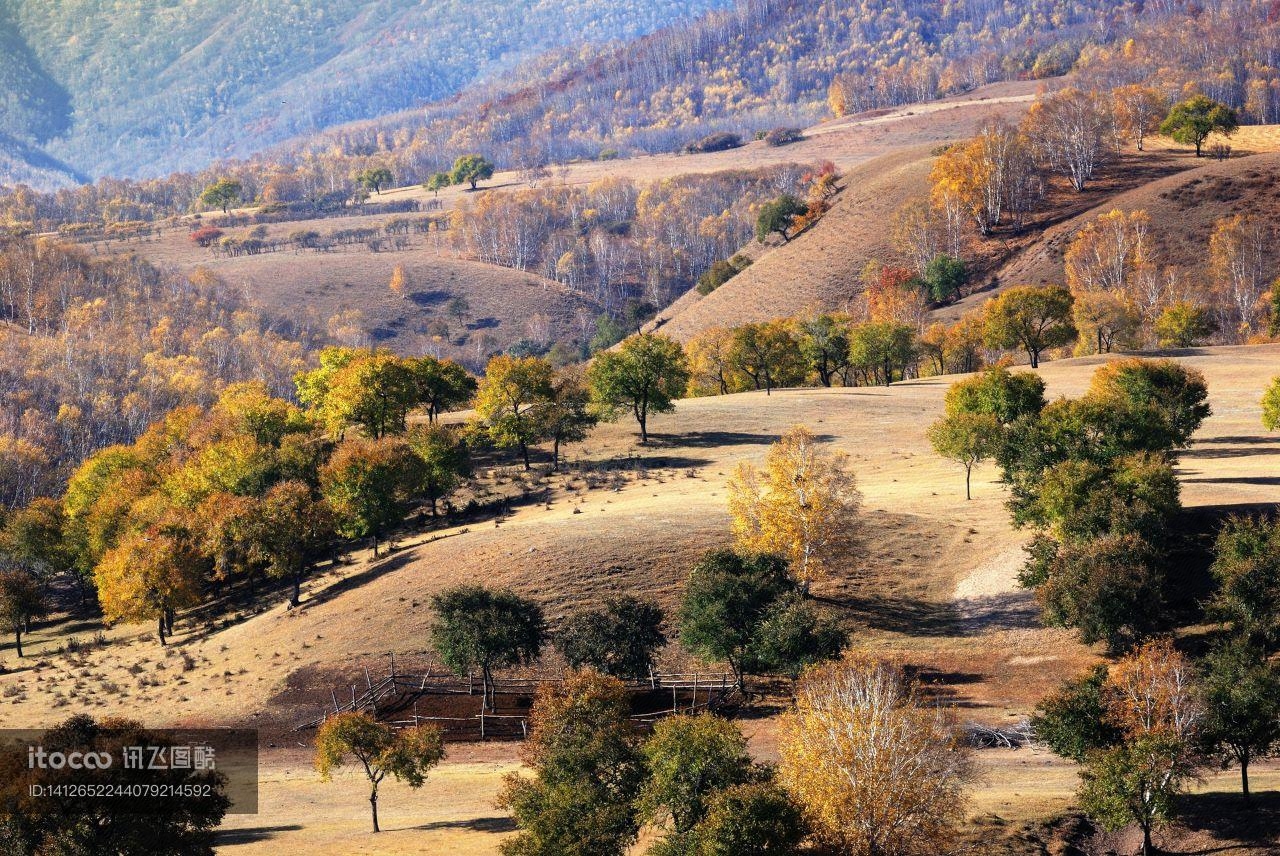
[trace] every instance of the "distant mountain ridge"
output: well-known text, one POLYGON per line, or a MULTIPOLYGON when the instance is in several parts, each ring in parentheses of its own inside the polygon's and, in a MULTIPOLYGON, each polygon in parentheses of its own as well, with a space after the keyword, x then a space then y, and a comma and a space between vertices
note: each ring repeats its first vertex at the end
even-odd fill
POLYGON ((728 5, 732 0, 246 0, 0 0, 0 134, 12 139, 7 145, 0 139, 0 181, 5 175, 4 161, 30 163, 31 146, 91 177, 118 175, 146 177, 199 168, 216 159, 249 155, 276 142, 350 121, 371 118, 447 97, 468 85, 546 51, 569 45, 635 38, 678 20, 728 5))

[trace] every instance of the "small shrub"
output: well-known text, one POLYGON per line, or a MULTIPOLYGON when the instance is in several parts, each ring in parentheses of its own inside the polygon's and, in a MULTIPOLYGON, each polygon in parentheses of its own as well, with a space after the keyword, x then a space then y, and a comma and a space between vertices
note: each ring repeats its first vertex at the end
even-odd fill
POLYGON ((685 148, 685 153, 707 153, 731 150, 742 146, 743 142, 739 135, 728 132, 718 132, 706 136, 696 141, 689 143, 685 148))
POLYGON ((198 246, 204 248, 210 247, 224 237, 224 233, 216 227, 212 226, 208 226, 195 230, 190 235, 190 240, 198 246))
POLYGON ((800 128, 784 127, 778 127, 771 130, 764 135, 763 139, 766 145, 773 147, 779 147, 791 144, 799 141, 803 139, 803 132, 800 128))

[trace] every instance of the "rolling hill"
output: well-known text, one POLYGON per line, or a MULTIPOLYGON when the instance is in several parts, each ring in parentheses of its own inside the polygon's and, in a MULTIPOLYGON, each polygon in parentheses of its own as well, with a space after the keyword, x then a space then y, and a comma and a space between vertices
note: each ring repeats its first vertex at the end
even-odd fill
MULTIPOLYGON (((362 841, 367 822, 354 780, 318 783, 296 723, 316 715, 332 690, 363 679, 363 667, 385 669, 387 651, 421 663, 431 623, 430 595, 461 579, 483 579, 538 599, 554 623, 574 608, 621 591, 649 596, 672 608, 694 556, 728 540, 724 482, 739 460, 760 460, 769 441, 795 423, 806 423, 834 447, 849 452, 864 495, 864 551, 814 591, 835 607, 854 632, 855 645, 922 668, 930 691, 963 707, 964 717, 997 725, 1027 714, 1041 696, 1098 656, 1065 631, 1045 629, 1015 579, 1026 533, 1011 529, 993 467, 977 473, 974 501, 963 502, 963 471, 929 452, 924 434, 953 378, 935 378, 887 388, 808 389, 691 400, 653 421, 654 443, 640 447, 631 424, 606 425, 571 450, 567 475, 525 477, 504 469, 481 477, 485 488, 534 496, 496 519, 404 533, 398 550, 374 562, 362 551, 307 583, 302 607, 185 617, 168 652, 135 627, 111 628, 105 645, 58 653, 75 627, 58 620, 35 629, 29 663, 0 676, 0 725, 29 725, 55 715, 68 701, 105 715, 148 709, 166 723, 254 724, 264 732, 261 815, 230 818, 224 853, 270 853, 288 847, 323 853, 347 852, 362 841)), ((1280 465, 1280 447, 1260 430, 1258 402, 1265 379, 1280 367, 1280 345, 1241 348, 1205 348, 1173 355, 1206 375, 1213 412, 1179 466, 1184 502, 1193 515, 1221 515, 1274 501, 1274 479, 1266 475, 1280 465)), ((491 805, 502 774, 517 768, 516 748, 509 744, 455 745, 449 762, 433 773, 425 796, 389 787, 379 852, 493 853, 507 824, 491 805)), ((971 814, 998 813, 1014 831, 1017 821, 1050 816, 1067 808, 1075 785, 1074 767, 1037 750, 980 752, 985 777, 975 793, 971 814)), ((1102 357, 1046 363, 1041 370, 1051 396, 1082 393, 1102 357)), ((769 716, 743 723, 757 757, 774 758, 775 719, 769 716)), ((1280 784, 1280 768, 1263 765, 1255 772, 1259 789, 1280 784)), ((1236 785, 1229 772, 1201 786, 1227 792, 1236 785)), ((664 655, 666 665, 686 665, 674 645, 664 655)))

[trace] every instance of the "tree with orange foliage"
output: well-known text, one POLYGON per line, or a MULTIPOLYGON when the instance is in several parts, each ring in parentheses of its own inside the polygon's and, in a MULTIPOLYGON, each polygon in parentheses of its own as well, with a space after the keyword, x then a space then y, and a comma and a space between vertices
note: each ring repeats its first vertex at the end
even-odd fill
POLYGON ((798 803, 820 842, 853 856, 922 856, 946 851, 964 814, 966 785, 973 777, 972 755, 948 710, 921 697, 898 669, 856 653, 839 662, 811 667, 802 678, 794 708, 780 720, 780 781, 798 803))
POLYGON ((1170 639, 1150 641, 1111 667, 1101 692, 1105 720, 1123 735, 1118 745, 1091 754, 1086 761, 1079 798, 1084 810, 1108 828, 1117 829, 1134 822, 1143 830, 1143 856, 1153 853, 1152 829, 1174 813, 1174 799, 1194 773, 1200 759, 1195 748, 1205 710, 1190 661, 1174 648, 1170 639))
POLYGON ((848 456, 841 452, 829 453, 820 449, 816 437, 804 426, 795 426, 769 448, 763 477, 751 463, 741 463, 728 485, 731 528, 741 547, 747 551, 779 554, 790 560, 792 572, 803 585, 826 575, 856 540, 861 499, 853 473, 848 469, 848 456))
POLYGON ((1117 128, 1122 138, 1133 141, 1138 151, 1143 151, 1145 136, 1158 132, 1160 124, 1168 111, 1168 99, 1158 90, 1138 84, 1116 87, 1111 93, 1112 106, 1117 128))
POLYGON ((983 236, 987 236, 1009 216, 1015 228, 1021 228, 1025 216, 1044 191, 1034 161, 1031 141, 1015 127, 1003 122, 992 122, 983 127, 977 136, 966 142, 953 145, 938 158, 931 173, 932 195, 935 204, 939 209, 965 211, 983 236))
POLYGON ((104 616, 108 622, 139 623, 150 620, 156 620, 160 645, 166 644, 166 637, 172 634, 177 610, 193 606, 199 603, 202 561, 190 534, 176 524, 154 526, 145 531, 130 533, 120 540, 119 544, 105 554, 95 569, 95 579, 104 616))

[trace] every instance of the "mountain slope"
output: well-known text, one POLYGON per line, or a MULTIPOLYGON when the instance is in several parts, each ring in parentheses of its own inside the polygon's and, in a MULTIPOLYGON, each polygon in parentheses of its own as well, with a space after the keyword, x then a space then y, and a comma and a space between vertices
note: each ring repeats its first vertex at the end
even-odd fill
POLYGON ((563 45, 633 38, 680 18, 723 5, 729 0, 479 0, 424 3, 413 0, 209 0, 179 3, 168 0, 0 0, 0 129, 36 143, 52 139, 48 151, 91 174, 158 174, 202 165, 215 158, 246 155, 270 143, 346 121, 380 115, 449 96, 465 86, 524 59, 563 45))

